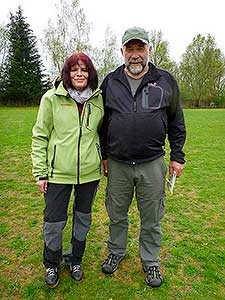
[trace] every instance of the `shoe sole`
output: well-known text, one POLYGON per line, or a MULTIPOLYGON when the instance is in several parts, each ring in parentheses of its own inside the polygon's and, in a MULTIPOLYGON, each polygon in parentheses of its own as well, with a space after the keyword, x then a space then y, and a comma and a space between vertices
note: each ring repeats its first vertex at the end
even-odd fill
POLYGON ((79 279, 79 281, 75 279, 71 276, 71 277, 75 283, 79 284, 80 283, 84 280, 84 274, 82 278, 81 279, 80 281, 79 279))
POLYGON ((45 282, 48 287, 53 289, 54 288, 58 286, 59 282, 59 279, 55 285, 49 285, 45 280, 45 282))
POLYGON ((161 283, 158 285, 150 285, 150 283, 146 280, 145 280, 147 284, 150 288, 156 288, 161 286, 163 282, 162 280, 161 283))

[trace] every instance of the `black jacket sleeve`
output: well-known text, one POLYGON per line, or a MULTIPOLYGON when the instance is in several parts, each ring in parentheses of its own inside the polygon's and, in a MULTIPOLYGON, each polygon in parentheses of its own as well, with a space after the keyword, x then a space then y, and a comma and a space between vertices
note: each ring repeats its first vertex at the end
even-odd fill
POLYGON ((173 93, 173 96, 172 101, 167 111, 168 125, 168 138, 170 146, 171 151, 170 154, 170 160, 172 161, 176 161, 180 163, 185 163, 185 158, 184 160, 185 155, 183 151, 183 147, 186 139, 186 130, 185 125, 184 116, 179 95, 179 89, 176 80, 172 77, 171 76, 171 81, 173 93))
POLYGON ((106 106, 106 87, 108 79, 108 75, 103 81, 100 87, 100 88, 102 91, 103 102, 104 108, 104 115, 102 125, 99 133, 101 150, 102 159, 104 160, 107 159, 107 135, 108 127, 110 116, 109 111, 106 106))

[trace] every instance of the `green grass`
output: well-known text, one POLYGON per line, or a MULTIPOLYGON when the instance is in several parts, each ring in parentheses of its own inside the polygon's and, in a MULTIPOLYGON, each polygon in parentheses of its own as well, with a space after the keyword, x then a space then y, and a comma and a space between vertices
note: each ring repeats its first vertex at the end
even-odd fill
MULTIPOLYGON (((225 240, 224 235, 225 159, 225 110, 185 110, 185 114, 187 126, 187 140, 185 148, 187 162, 184 174, 176 183, 174 195, 167 195, 167 211, 162 221, 163 235, 163 245, 161 251, 161 267, 164 278, 164 284, 158 289, 152 290, 146 286, 138 252, 139 219, 134 200, 130 210, 130 225, 126 258, 117 271, 111 276, 104 275, 101 271, 101 263, 107 252, 106 246, 108 230, 108 220, 104 205, 105 179, 102 179, 93 210, 93 225, 89 234, 83 264, 86 279, 80 284, 75 284, 72 280, 66 266, 62 265, 60 276, 60 285, 53 291, 46 286, 43 279, 44 273, 42 262, 42 225, 43 219, 42 215, 44 206, 43 196, 38 192, 31 174, 31 160, 30 155, 31 131, 35 121, 37 108, 0 108, 0 216, 0 288, 1 300, 15 300, 19 299, 30 300, 63 300, 79 299, 96 300, 135 300, 154 299, 161 300, 178 299, 209 300, 224 299, 225 292, 224 283, 225 278, 224 269, 225 256, 224 251, 225 240)), ((64 248, 69 247, 71 222, 71 205, 69 222, 64 231, 64 248)))

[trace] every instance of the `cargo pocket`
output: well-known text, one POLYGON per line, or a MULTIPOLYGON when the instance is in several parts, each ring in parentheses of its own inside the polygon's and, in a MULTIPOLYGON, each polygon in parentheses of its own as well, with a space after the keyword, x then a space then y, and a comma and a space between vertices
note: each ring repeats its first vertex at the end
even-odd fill
POLYGON ((165 213, 166 207, 165 202, 165 198, 164 196, 161 200, 159 212, 159 217, 160 221, 161 221, 165 213))

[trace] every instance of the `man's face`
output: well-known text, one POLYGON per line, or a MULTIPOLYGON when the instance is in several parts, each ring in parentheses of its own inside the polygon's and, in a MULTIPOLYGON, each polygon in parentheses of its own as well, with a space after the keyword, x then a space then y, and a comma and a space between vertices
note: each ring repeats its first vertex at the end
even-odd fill
POLYGON ((147 45, 143 43, 139 40, 130 40, 122 49, 122 54, 124 58, 124 62, 127 69, 131 74, 136 75, 141 74, 148 62, 149 52, 149 45, 147 45))

